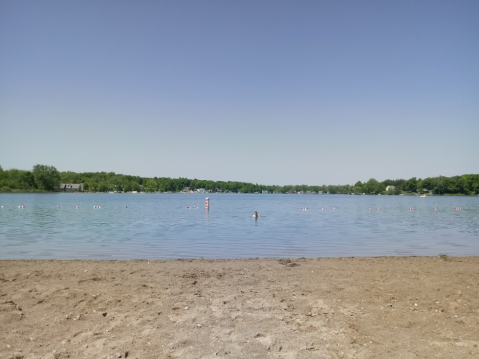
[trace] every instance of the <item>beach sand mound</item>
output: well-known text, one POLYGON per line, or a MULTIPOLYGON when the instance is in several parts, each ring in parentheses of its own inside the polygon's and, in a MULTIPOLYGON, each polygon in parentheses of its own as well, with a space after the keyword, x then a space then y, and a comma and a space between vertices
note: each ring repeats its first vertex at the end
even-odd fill
POLYGON ((322 258, 318 259, 279 259, 128 261, 0 261, 0 358, 285 358, 479 358, 479 257, 445 257, 322 258))

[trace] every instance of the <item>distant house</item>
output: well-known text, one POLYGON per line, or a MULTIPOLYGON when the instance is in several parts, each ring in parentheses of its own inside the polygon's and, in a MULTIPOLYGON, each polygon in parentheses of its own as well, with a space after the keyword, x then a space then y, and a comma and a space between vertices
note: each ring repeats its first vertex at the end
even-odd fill
POLYGON ((199 193, 205 193, 205 189, 203 188, 198 188, 196 191, 199 193))
POLYGON ((82 191, 83 189, 83 183, 79 183, 81 184, 60 184, 60 188, 59 186, 60 191, 82 191))
POLYGON ((270 192, 266 190, 262 190, 262 193, 265 194, 269 193, 270 192))
POLYGON ((395 186, 387 186, 386 189, 386 191, 393 190, 395 190, 395 186))

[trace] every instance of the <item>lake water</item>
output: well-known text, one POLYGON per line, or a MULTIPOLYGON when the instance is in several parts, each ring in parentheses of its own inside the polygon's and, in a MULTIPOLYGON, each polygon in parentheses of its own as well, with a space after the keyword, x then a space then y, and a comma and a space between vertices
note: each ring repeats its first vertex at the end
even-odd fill
POLYGON ((306 257, 433 255, 444 254, 461 256, 479 255, 479 197, 429 197, 424 199, 414 196, 289 195, 263 194, 210 194, 210 210, 205 212, 205 194, 105 194, 59 193, 55 194, 0 194, 0 259, 150 259, 195 258, 306 257), (256 220, 251 216, 256 209, 261 217, 256 220), (198 209, 186 209, 196 205, 198 209))

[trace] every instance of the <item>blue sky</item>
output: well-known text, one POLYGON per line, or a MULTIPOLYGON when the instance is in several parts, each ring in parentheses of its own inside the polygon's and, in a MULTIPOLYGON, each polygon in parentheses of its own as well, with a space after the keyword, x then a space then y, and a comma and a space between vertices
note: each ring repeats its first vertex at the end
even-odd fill
POLYGON ((60 171, 107 171, 144 176, 159 176, 244 181, 267 184, 352 184, 358 180, 419 177, 479 173, 479 1, 89 1, 7 1, 0 1, 0 164, 4 168, 29 169, 37 163, 57 166, 60 171))

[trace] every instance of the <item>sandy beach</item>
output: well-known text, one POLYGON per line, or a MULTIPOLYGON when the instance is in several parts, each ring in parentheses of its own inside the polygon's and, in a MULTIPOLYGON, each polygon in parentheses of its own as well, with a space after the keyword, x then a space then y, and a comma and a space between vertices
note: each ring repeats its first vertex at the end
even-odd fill
POLYGON ((164 261, 36 261, 30 260, 0 261, 0 358, 475 358, 479 357, 479 257, 440 257, 321 258, 307 259, 174 260, 164 261))

